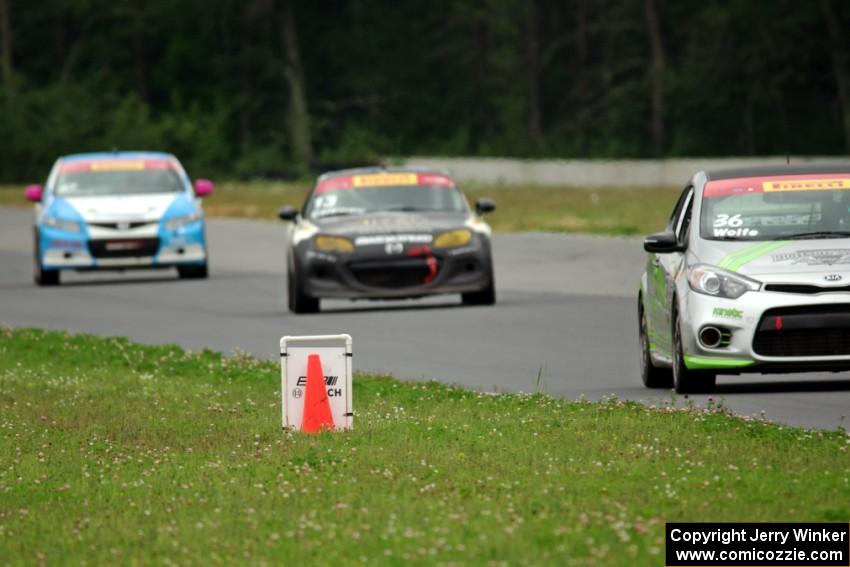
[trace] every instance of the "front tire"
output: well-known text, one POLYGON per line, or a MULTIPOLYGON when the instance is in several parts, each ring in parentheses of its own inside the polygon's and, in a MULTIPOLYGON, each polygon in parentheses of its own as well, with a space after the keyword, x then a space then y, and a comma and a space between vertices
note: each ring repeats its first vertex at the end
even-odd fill
POLYGON ((60 284, 60 272, 57 270, 43 270, 40 265, 37 265, 34 280, 37 285, 42 287, 51 286, 56 286, 60 284))
POLYGON ((297 272, 294 267, 290 265, 288 269, 287 281, 288 305, 291 312, 298 314, 318 313, 320 309, 320 300, 306 295, 297 272))
POLYGON ((34 282, 39 286, 57 286, 60 282, 60 270, 45 270, 41 262, 41 258, 38 233, 36 230, 35 235, 33 248, 34 254, 34 282))
POLYGON ((208 276, 208 267, 207 263, 199 265, 179 266, 177 268, 180 279, 206 279, 208 276))
POLYGON ((479 292, 462 293, 462 303, 466 305, 494 305, 496 301, 494 286, 491 284, 479 292))
POLYGON ((683 348, 681 334, 681 326, 674 298, 672 322, 673 348, 673 379, 675 391, 682 394, 693 393, 710 393, 714 391, 716 386, 716 373, 712 371, 688 369, 684 362, 683 348))
POLYGON ((640 368, 642 381, 647 388, 670 388, 673 384, 673 379, 672 370, 668 368, 660 368, 655 366, 651 357, 646 320, 641 298, 639 300, 638 312, 639 320, 640 368))
POLYGON ((462 303, 465 305, 494 305, 496 301, 495 281, 491 264, 490 268, 489 281, 488 285, 484 288, 475 292, 461 293, 462 303))

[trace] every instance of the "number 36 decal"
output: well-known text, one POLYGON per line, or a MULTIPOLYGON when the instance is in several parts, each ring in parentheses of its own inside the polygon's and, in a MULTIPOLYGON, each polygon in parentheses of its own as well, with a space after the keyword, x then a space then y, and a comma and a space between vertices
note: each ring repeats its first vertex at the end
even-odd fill
POLYGON ((738 214, 730 215, 722 213, 718 213, 715 217, 713 225, 714 228, 729 227, 740 227, 744 224, 740 213, 738 214))

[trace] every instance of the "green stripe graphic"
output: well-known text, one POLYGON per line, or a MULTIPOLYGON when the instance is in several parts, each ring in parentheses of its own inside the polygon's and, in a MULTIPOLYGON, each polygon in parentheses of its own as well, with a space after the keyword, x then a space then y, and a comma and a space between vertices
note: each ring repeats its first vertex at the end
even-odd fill
POLYGON ((718 263, 718 267, 731 271, 736 271, 745 265, 772 251, 787 245, 790 241, 770 241, 750 246, 727 255, 718 263))
POLYGON ((725 268, 738 258, 750 255, 759 251, 759 250, 767 245, 771 244, 771 242, 762 242, 746 247, 726 255, 718 264, 719 267, 725 268))
POLYGON ((746 367, 754 364, 754 360, 747 360, 723 358, 702 357, 686 355, 683 357, 685 365, 688 369, 726 369, 746 367))

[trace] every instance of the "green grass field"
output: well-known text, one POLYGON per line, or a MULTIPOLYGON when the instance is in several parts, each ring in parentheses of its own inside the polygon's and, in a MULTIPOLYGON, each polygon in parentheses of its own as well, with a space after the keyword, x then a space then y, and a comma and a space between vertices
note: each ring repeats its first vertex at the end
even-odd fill
POLYGON ((430 383, 402 383, 386 377, 355 375, 355 430, 312 436, 282 432, 279 426, 279 369, 274 363, 210 352, 190 353, 173 346, 139 346, 125 340, 0 327, 0 563, 12 565, 60 564, 447 565, 662 565, 664 521, 846 521, 850 516, 850 440, 844 432, 815 432, 729 417, 720 407, 706 412, 667 405, 655 409, 617 401, 594 403, 559 401, 544 395, 488 395, 430 383))
MULTIPOLYGON (((538 231, 627 235, 641 235, 662 230, 681 189, 635 189, 611 188, 594 190, 570 187, 500 186, 470 185, 464 188, 471 204, 480 196, 490 196, 497 201, 497 211, 486 218, 496 231, 538 231)), ((278 207, 288 204, 300 207, 309 188, 308 183, 280 183, 268 182, 234 183, 223 182, 217 185, 215 194, 205 201, 204 207, 208 215, 215 217, 236 217, 275 220, 278 207)), ((0 205, 28 206, 22 195, 23 187, 6 186, 0 188, 0 205)))

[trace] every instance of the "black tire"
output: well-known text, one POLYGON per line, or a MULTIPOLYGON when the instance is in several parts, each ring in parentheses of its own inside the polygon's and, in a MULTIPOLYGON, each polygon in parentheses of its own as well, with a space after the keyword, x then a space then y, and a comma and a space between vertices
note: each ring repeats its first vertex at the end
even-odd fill
POLYGON ((208 276, 208 267, 207 262, 201 265, 179 266, 177 268, 180 279, 206 279, 208 276))
POLYGON ((639 327, 640 365, 641 377, 644 384, 647 388, 671 388, 673 385, 673 380, 672 369, 656 367, 652 361, 650 351, 646 319, 641 297, 639 299, 638 311, 639 327))
POLYGON ((34 279, 35 283, 39 286, 56 286, 60 284, 60 271, 56 270, 42 270, 39 264, 36 269, 36 273, 34 279))
POLYGON ((287 283, 288 301, 288 305, 291 312, 298 314, 318 313, 320 309, 320 300, 309 296, 304 293, 297 271, 291 264, 288 270, 287 283))
POLYGON ((489 282, 487 286, 479 291, 463 293, 461 295, 463 305, 494 305, 496 302, 496 298, 495 283, 491 260, 489 282))
POLYGON ((701 370, 692 370, 687 368, 684 362, 681 335, 681 329, 675 297, 673 303, 672 325, 673 347, 673 380, 675 391, 682 394, 695 393, 710 393, 714 391, 716 386, 716 372, 701 370))
POLYGON ((41 264, 38 233, 36 230, 35 235, 33 248, 34 254, 34 282, 39 286, 55 286, 60 284, 60 270, 45 270, 41 264))

